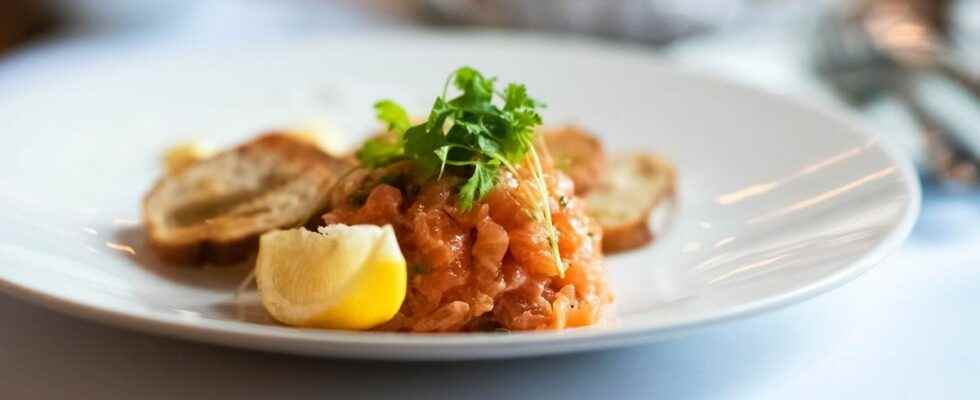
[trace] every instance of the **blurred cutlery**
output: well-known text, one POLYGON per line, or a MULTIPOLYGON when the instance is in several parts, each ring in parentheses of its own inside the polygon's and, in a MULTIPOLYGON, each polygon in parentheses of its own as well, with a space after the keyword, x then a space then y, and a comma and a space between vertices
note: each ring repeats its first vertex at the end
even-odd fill
POLYGON ((975 76, 955 63, 955 54, 946 44, 947 20, 944 15, 949 0, 868 0, 861 3, 859 8, 848 14, 833 14, 822 21, 815 60, 818 71, 845 100, 858 107, 864 106, 884 94, 894 94, 920 126, 927 149, 927 169, 940 179, 967 184, 979 184, 980 149, 980 84, 975 76))

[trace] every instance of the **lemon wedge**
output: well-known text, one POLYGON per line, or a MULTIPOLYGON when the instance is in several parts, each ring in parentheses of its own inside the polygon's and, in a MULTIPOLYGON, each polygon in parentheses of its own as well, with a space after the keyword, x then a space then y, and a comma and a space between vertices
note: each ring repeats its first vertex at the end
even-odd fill
POLYGON ((406 285, 406 262, 398 246, 395 234, 391 226, 356 225, 352 226, 338 224, 320 228, 318 233, 302 229, 272 231, 261 236, 256 266, 256 281, 263 305, 273 318, 288 325, 337 329, 364 330, 387 321, 397 313, 405 297, 406 285))

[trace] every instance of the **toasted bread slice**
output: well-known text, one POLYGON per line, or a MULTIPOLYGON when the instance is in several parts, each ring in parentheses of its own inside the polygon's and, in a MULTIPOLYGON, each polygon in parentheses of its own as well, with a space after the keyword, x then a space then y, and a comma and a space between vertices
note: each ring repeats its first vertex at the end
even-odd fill
POLYGON ((567 126, 546 132, 544 136, 547 149, 556 167, 568 175, 575 185, 575 193, 580 195, 588 192, 600 182, 606 170, 606 157, 599 139, 576 126, 567 126))
POLYGON ((603 250, 608 253, 613 253, 633 249, 650 243, 665 229, 674 208, 676 189, 676 171, 670 164, 654 156, 646 154, 615 155, 609 164, 607 173, 594 189, 584 197, 590 214, 595 218, 603 229, 603 250))
POLYGON ((143 200, 143 221, 149 236, 149 245, 166 261, 195 264, 204 262, 227 263, 245 259, 256 245, 258 235, 271 230, 303 225, 325 211, 329 190, 338 177, 351 167, 350 162, 330 156, 310 143, 277 133, 270 133, 197 163, 173 175, 162 178, 143 200))

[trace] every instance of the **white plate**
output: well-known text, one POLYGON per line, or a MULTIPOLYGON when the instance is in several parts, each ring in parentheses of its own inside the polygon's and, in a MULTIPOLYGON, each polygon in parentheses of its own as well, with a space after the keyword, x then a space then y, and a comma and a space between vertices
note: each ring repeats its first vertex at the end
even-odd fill
POLYGON ((143 331, 241 347, 317 355, 382 359, 474 359, 582 351, 663 339, 802 300, 851 280, 895 249, 908 233, 919 208, 919 187, 909 163, 841 114, 671 69, 641 49, 500 33, 430 34, 401 33, 358 37, 322 38, 241 49, 152 53, 100 59, 75 68, 70 76, 51 70, 4 80, 0 97, 0 121, 4 121, 0 172, 0 289, 66 313, 143 331), (427 335, 302 330, 260 323, 264 316, 253 307, 240 311, 231 295, 244 269, 180 269, 158 264, 143 247, 138 220, 140 198, 160 172, 159 152, 179 140, 196 137, 226 146, 266 129, 324 117, 359 137, 373 127, 371 103, 380 96, 392 97, 423 113, 453 67, 470 64, 505 80, 526 82, 532 94, 548 103, 547 122, 580 122, 602 136, 609 149, 657 151, 677 163, 680 173, 680 210, 668 235, 652 247, 607 259, 607 270, 617 296, 618 324, 550 333, 427 335))

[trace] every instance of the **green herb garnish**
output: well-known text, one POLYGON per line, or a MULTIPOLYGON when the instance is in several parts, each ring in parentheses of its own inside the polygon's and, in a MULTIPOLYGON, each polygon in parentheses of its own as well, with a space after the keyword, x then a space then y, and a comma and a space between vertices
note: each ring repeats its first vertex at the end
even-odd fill
POLYGON ((437 97, 425 122, 411 126, 407 112, 392 100, 381 100, 374 105, 378 119, 385 123, 391 136, 369 140, 356 154, 364 166, 376 167, 404 159, 413 160, 421 179, 440 179, 447 167, 463 167, 467 178, 459 189, 458 202, 462 210, 468 210, 488 195, 498 182, 502 168, 518 175, 516 166, 527 163, 539 196, 530 214, 545 227, 559 275, 563 276, 565 268, 558 250, 558 236, 552 222, 549 198, 539 157, 534 147, 534 128, 543 122, 537 110, 542 104, 529 97, 524 85, 510 83, 501 92, 495 89, 496 78, 487 78, 474 68, 462 67, 451 74, 441 96, 437 97), (456 97, 448 98, 447 93, 450 82, 460 92, 456 97))
POLYGON ((374 106, 377 118, 387 124, 387 130, 400 134, 411 127, 409 116, 405 110, 401 106, 394 102, 389 100, 382 100, 377 102, 374 106))
POLYGON ((382 166, 402 158, 404 154, 404 145, 402 141, 402 136, 405 131, 410 128, 410 120, 406 111, 398 104, 389 100, 381 100, 374 104, 376 116, 380 121, 386 123, 389 134, 369 140, 355 154, 362 164, 368 167, 375 167, 382 166))

